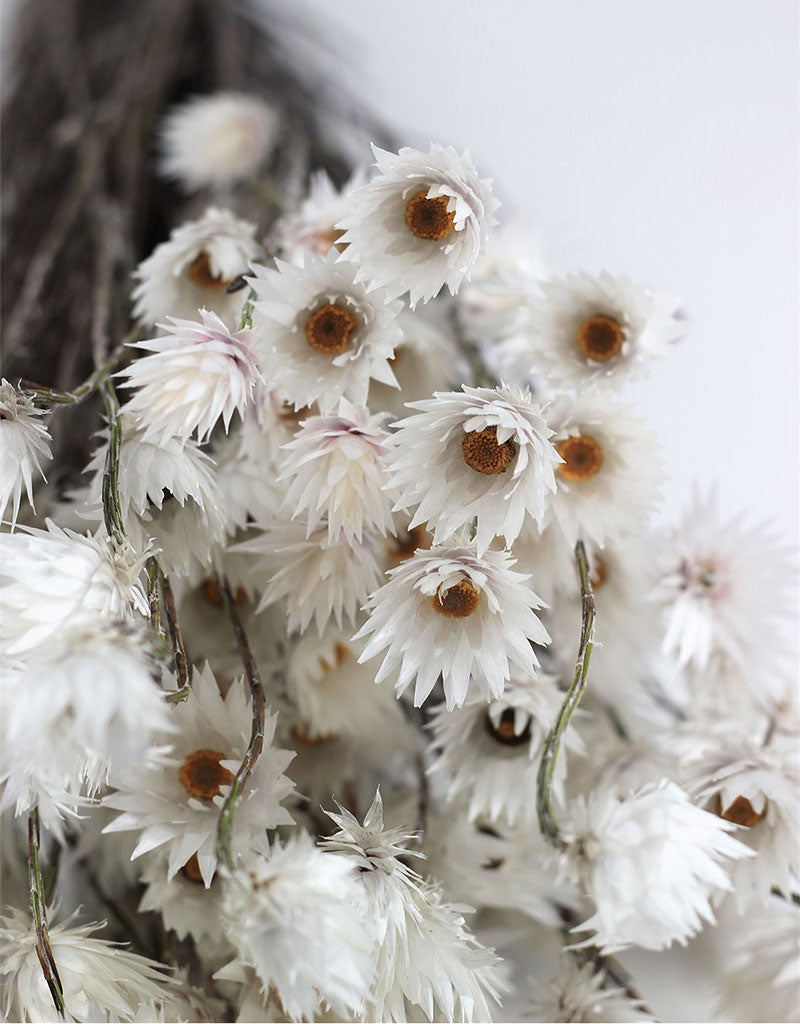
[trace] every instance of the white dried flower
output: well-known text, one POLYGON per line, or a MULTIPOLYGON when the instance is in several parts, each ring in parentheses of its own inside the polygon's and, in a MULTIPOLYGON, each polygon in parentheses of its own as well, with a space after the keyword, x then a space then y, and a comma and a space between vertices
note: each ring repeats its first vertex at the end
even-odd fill
MULTIPOLYGON (((67 921, 49 926, 50 945, 60 976, 67 1019, 78 1021, 135 1021, 141 1005, 159 1003, 168 996, 173 983, 160 964, 91 935, 103 924, 74 925, 67 921)), ((4 978, 3 1014, 6 1020, 48 1022, 57 1018, 52 997, 46 983, 36 950, 37 939, 35 925, 28 914, 12 908, 5 917, 0 935, 0 973, 4 978)))
POLYGON ((216 314, 201 308, 199 321, 168 318, 172 323, 158 325, 167 333, 162 337, 136 342, 134 346, 151 353, 134 361, 116 375, 127 378, 122 386, 138 389, 123 408, 142 431, 144 439, 159 441, 174 436, 186 440, 197 430, 199 443, 206 442, 220 417, 227 433, 234 410, 243 414, 246 405, 251 401, 256 383, 261 380, 255 334, 251 328, 231 333, 216 314))
POLYGON ((218 978, 243 979, 242 965, 254 968, 265 990, 273 986, 290 1020, 318 1020, 318 1014, 329 1008, 343 1021, 360 1014, 368 996, 373 974, 367 930, 358 901, 359 894, 353 864, 346 858, 319 850, 307 834, 299 831, 283 845, 275 842, 267 858, 252 858, 225 883, 224 917, 231 942, 237 947, 241 962, 216 973, 218 978))
POLYGON ((491 949, 484 948, 466 927, 462 913, 472 908, 446 903, 439 888, 424 881, 416 872, 397 858, 408 855, 407 842, 414 837, 400 829, 384 829, 382 801, 378 792, 362 823, 340 806, 340 814, 329 814, 340 830, 322 845, 348 858, 359 870, 358 878, 362 891, 361 903, 372 947, 375 966, 374 992, 365 1012, 366 1019, 380 1021, 407 1021, 409 1014, 424 1013, 429 1021, 439 1020, 468 1022, 491 1020, 490 1002, 498 1001, 502 985, 496 968, 500 961, 491 949))
POLYGON ((542 603, 526 584, 527 577, 510 569, 515 560, 506 552, 489 550, 480 558, 474 545, 417 549, 409 560, 388 572, 391 580, 369 597, 370 617, 355 638, 370 636, 360 660, 366 660, 387 650, 375 682, 381 682, 400 668, 395 685, 398 696, 415 680, 414 704, 419 707, 429 695, 441 672, 448 710, 463 704, 472 681, 487 701, 501 696, 513 663, 525 675, 534 677, 538 663, 531 643, 546 644, 550 638, 535 613, 542 603))
POLYGON ((591 386, 617 386, 642 373, 652 358, 664 355, 685 334, 686 324, 680 309, 680 300, 673 296, 658 296, 623 277, 615 277, 603 270, 597 277, 584 272, 541 282, 538 294, 528 300, 524 325, 516 337, 519 343, 515 364, 523 379, 532 372, 540 373, 553 387, 582 391, 591 386))
POLYGON ((178 180, 187 192, 195 192, 206 187, 223 187, 250 177, 256 173, 271 154, 276 144, 279 121, 278 114, 268 103, 256 96, 237 92, 217 92, 207 95, 198 95, 171 109, 164 118, 160 134, 160 171, 166 177, 178 180))
POLYGON ((501 386, 495 389, 463 387, 461 392, 436 393, 432 399, 409 404, 421 412, 398 421, 387 460, 388 484, 400 492, 395 509, 417 507, 409 528, 426 523, 433 529, 435 543, 442 543, 455 531, 477 519, 476 540, 479 555, 483 554, 496 534, 503 534, 508 546, 518 537, 527 514, 538 521, 544 517, 546 496, 557 489, 553 472, 560 460, 550 440, 552 433, 528 391, 522 392, 501 386))
POLYGON ((149 608, 139 580, 145 560, 126 543, 118 543, 101 536, 84 536, 69 530, 62 530, 47 519, 47 529, 25 528, 9 534, 0 534, 0 590, 3 612, 0 628, 0 642, 6 655, 22 657, 32 654, 44 642, 58 636, 65 628, 78 629, 82 624, 91 627, 99 621, 109 624, 132 616, 135 610, 148 615, 149 608))
POLYGON ((336 245, 343 232, 335 226, 349 208, 349 193, 366 183, 366 172, 358 167, 343 188, 339 191, 324 170, 314 171, 310 178, 308 194, 297 211, 282 218, 276 229, 281 255, 295 265, 302 266, 306 253, 311 252, 323 258, 336 245))
POLYGON ((366 407, 356 407, 342 397, 335 415, 311 417, 303 421, 293 440, 287 443, 279 479, 290 481, 282 506, 296 518, 305 512, 307 536, 326 521, 329 541, 336 541, 342 534, 349 543, 361 541, 365 527, 385 535, 393 530, 390 499, 383 487, 385 480, 382 458, 386 455, 388 434, 383 428, 384 414, 371 416, 366 407))
POLYGON ((389 302, 383 290, 369 291, 355 280, 353 265, 336 263, 334 252, 323 258, 308 252, 301 268, 276 259, 276 270, 254 265, 254 277, 248 279, 257 296, 254 317, 264 349, 262 364, 265 377, 298 409, 317 402, 322 413, 333 412, 342 396, 359 405, 365 405, 371 379, 397 387, 389 361, 403 336, 396 319, 401 307, 398 302, 389 302))
POLYGON ((547 981, 531 978, 533 993, 526 1019, 543 1022, 572 1022, 578 1024, 593 1022, 616 1024, 623 1022, 653 1022, 657 1020, 647 1010, 641 1001, 632 997, 621 987, 612 984, 603 969, 590 962, 581 965, 573 956, 563 955, 557 976, 547 981))
POLYGON ((583 943, 595 945, 609 953, 634 945, 648 949, 662 949, 678 941, 682 946, 708 922, 715 922, 710 897, 733 888, 722 862, 753 855, 749 849, 729 834, 736 826, 693 805, 678 786, 665 780, 658 785, 647 785, 624 796, 614 788, 593 791, 588 798, 579 795, 570 805, 572 820, 564 829, 568 841, 567 860, 576 876, 580 878, 596 908, 595 914, 572 930, 595 933, 583 943))
MULTIPOLYGON (((224 699, 208 665, 194 671, 191 696, 172 710, 176 734, 160 737, 161 744, 170 744, 159 765, 139 765, 115 779, 116 791, 104 797, 104 805, 122 812, 104 831, 141 831, 133 858, 165 846, 169 856, 168 879, 175 875, 196 854, 198 870, 208 888, 217 867, 216 838, 219 813, 249 743, 252 720, 249 695, 242 679, 233 682, 224 699)), ((291 815, 280 805, 294 787, 283 773, 293 755, 272 745, 277 718, 267 713, 265 720, 263 749, 237 802, 232 844, 234 858, 252 849, 267 850, 266 830, 292 823, 291 815)))
POLYGON ((33 473, 44 476, 41 460, 49 461, 53 456, 50 446, 51 436, 39 418, 45 415, 44 410, 37 409, 32 400, 4 378, 0 382, 0 520, 4 520, 7 509, 11 507, 10 520, 13 528, 17 520, 23 487, 29 502, 33 508, 33 473))
POLYGON ((394 296, 408 292, 412 309, 419 300, 426 301, 436 295, 445 284, 454 295, 484 248, 489 227, 496 223, 493 215, 499 204, 491 193, 491 182, 480 178, 468 153, 458 154, 454 148, 432 144, 427 154, 404 146, 397 155, 372 146, 379 173, 367 184, 349 194, 350 207, 337 226, 345 231, 339 243, 347 246, 340 258, 358 264, 357 280, 369 281, 372 287, 386 287, 394 296))
POLYGON ((226 288, 232 280, 247 272, 251 260, 256 257, 259 247, 255 239, 256 225, 236 218, 230 211, 211 207, 197 220, 186 222, 173 230, 168 240, 158 245, 151 255, 138 266, 134 274, 137 283, 132 294, 135 318, 144 323, 154 324, 168 316, 193 320, 201 307, 213 311, 228 325, 239 319, 247 293, 245 288, 228 295, 226 288))
POLYGON ((152 911, 161 914, 165 929, 173 930, 179 939, 192 936, 202 950, 204 961, 220 965, 231 956, 231 947, 226 937, 221 917, 222 910, 223 886, 221 879, 216 875, 207 889, 199 869, 197 855, 193 855, 181 869, 170 877, 168 852, 157 850, 142 858, 139 883, 145 887, 138 908, 139 912, 152 911))

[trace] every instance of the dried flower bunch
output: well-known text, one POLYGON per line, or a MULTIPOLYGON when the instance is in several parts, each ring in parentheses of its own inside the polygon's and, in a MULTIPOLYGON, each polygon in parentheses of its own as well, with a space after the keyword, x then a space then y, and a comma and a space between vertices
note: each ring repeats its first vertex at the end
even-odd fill
POLYGON ((138 264, 131 287, 132 332, 73 392, 4 378, 0 387, 2 747, 4 1016, 21 1020, 650 1021, 656 1011, 615 957, 631 947, 658 951, 712 930, 723 968, 713 980, 720 1019, 795 1019, 799 917, 798 718, 779 636, 791 608, 785 594, 787 551, 768 529, 725 520, 711 491, 698 492, 683 520, 667 531, 653 526, 661 475, 656 439, 620 398, 625 388, 687 333, 680 302, 608 273, 534 274, 507 249, 492 186, 467 154, 445 145, 374 152, 341 189, 319 168, 260 221, 236 201, 280 146, 282 115, 264 96, 224 89, 167 109, 152 148, 161 175, 204 201, 138 264), (105 406, 85 475, 58 490, 43 483, 75 405, 97 393, 105 406))

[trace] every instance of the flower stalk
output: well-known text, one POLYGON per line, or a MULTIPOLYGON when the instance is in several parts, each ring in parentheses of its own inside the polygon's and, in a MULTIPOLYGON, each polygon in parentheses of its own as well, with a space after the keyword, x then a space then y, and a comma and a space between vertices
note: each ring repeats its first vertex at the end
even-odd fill
POLYGON ((46 984, 51 994, 56 1010, 62 1018, 65 1014, 65 1007, 62 984, 50 943, 47 921, 47 907, 44 884, 39 860, 40 844, 40 825, 38 807, 34 807, 28 817, 28 878, 31 910, 36 932, 36 952, 46 984))

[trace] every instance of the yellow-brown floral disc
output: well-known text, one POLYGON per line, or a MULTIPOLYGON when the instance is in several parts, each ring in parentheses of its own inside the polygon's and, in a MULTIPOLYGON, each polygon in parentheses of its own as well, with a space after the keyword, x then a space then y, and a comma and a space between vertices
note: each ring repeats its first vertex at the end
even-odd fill
POLYGON ((499 722, 495 723, 487 712, 485 720, 486 727, 490 735, 499 742, 508 746, 519 746, 529 743, 531 736, 530 718, 521 733, 515 733, 515 713, 513 709, 507 708, 502 712, 499 722))
POLYGON ((739 795, 727 809, 722 809, 720 800, 718 797, 718 813, 723 819, 741 826, 752 827, 762 820, 766 813, 766 804, 762 812, 757 812, 746 797, 739 795))
POLYGON ((429 546, 426 535, 426 529, 424 525, 417 525, 412 529, 399 532, 388 548, 387 553, 390 560, 393 564, 397 564, 410 558, 418 548, 425 548, 429 546))
POLYGON ((187 879, 193 882, 203 884, 204 882, 202 874, 200 870, 197 854, 195 852, 182 867, 181 872, 187 879))
POLYGON ((479 431, 466 432, 462 440, 462 449, 464 460, 471 468, 485 475, 494 475, 506 472, 517 453, 517 447, 512 438, 499 445, 497 439, 497 429, 494 425, 479 431))
POLYGON ((292 726, 291 733, 295 740, 303 745, 312 747, 327 744, 336 741, 339 735, 335 733, 321 733, 313 734, 307 726, 300 723, 298 723, 292 726))
POLYGON ((442 240, 454 230, 455 212, 448 210, 448 197, 444 196, 428 198, 425 191, 421 191, 407 201, 405 212, 405 222, 410 231, 418 238, 429 240, 442 240))
POLYGON ((219 763, 229 755, 205 748, 196 751, 186 757, 180 769, 180 780, 189 795, 198 799, 210 799, 219 794, 222 786, 230 784, 233 780, 233 774, 219 763))
POLYGON ((577 330, 577 340, 580 350, 590 359, 600 362, 608 361, 619 353, 625 340, 625 334, 623 326, 615 319, 606 315, 594 315, 582 321, 577 330))
POLYGON ((189 264, 188 271, 190 278, 201 288, 217 291, 223 290, 230 283, 230 279, 226 279, 220 275, 213 274, 211 269, 209 256, 204 250, 189 264))
POLYGON ((480 603, 480 592, 469 580, 464 579, 452 586, 441 599, 438 592, 432 596, 432 605, 435 611, 447 617, 460 618, 468 617, 476 611, 480 603))
POLYGON ((326 658, 321 656, 317 659, 324 672, 330 671, 336 667, 340 667, 345 661, 349 659, 351 653, 349 647, 340 641, 336 641, 334 645, 334 662, 333 664, 326 658))
POLYGON ((317 351, 333 356, 343 353, 351 343, 351 335, 358 325, 355 315, 344 306, 337 303, 329 303, 312 313, 305 325, 305 334, 309 345, 317 351))
POLYGON ((557 466, 558 473, 566 479, 578 482, 583 482, 591 478, 600 470, 604 459, 602 447, 591 437, 587 435, 579 435, 564 440, 556 444, 556 449, 564 462, 557 466))
POLYGON ((604 584, 608 577, 608 569, 607 565, 603 560, 596 556, 594 559, 594 567, 589 580, 593 590, 596 590, 604 584))

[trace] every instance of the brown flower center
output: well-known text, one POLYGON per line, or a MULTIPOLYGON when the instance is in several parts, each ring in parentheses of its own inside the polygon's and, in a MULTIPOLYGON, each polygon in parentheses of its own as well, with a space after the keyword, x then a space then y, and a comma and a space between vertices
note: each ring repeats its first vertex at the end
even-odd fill
POLYGON ((334 668, 342 665, 350 656, 350 650, 343 642, 336 641, 334 645, 334 664, 330 663, 327 658, 321 656, 317 659, 323 671, 328 672, 334 668))
POLYGON ((577 340, 580 350, 590 359, 600 362, 606 361, 617 355, 621 349, 625 338, 624 328, 616 319, 605 315, 594 315, 582 321, 577 330, 577 340))
POLYGON ((358 321, 352 312, 338 303, 330 303, 316 310, 309 318, 305 326, 305 334, 309 345, 316 350, 331 356, 339 355, 347 349, 351 343, 351 335, 358 325, 358 321))
POLYGON ((293 726, 291 730, 293 736, 296 741, 306 746, 318 746, 336 741, 339 736, 335 733, 324 733, 312 734, 309 728, 302 724, 298 723, 293 726))
POLYGON ((418 193, 408 200, 405 210, 405 222, 410 231, 418 238, 429 240, 441 240, 454 230, 455 212, 448 210, 449 197, 443 196, 428 198, 425 190, 418 193))
POLYGON ((180 870, 186 879, 196 883, 204 884, 203 876, 200 870, 197 853, 194 853, 180 870))
POLYGON ((580 435, 560 441, 555 447, 564 462, 557 467, 558 472, 566 479, 579 482, 586 481, 595 475, 601 468, 604 456, 601 446, 591 437, 587 435, 580 435))
POLYGON ((424 525, 419 525, 410 530, 401 531, 393 541, 387 552, 389 558, 394 562, 401 562, 411 557, 418 548, 426 547, 426 530, 424 525))
POLYGON ((348 247, 348 243, 341 243, 339 241, 346 231, 332 227, 320 235, 322 247, 325 252, 329 251, 331 247, 335 247, 338 252, 344 252, 348 247))
POLYGON ((219 794, 222 786, 230 784, 233 779, 232 773, 220 764, 221 760, 226 759, 227 754, 205 748, 196 751, 186 757, 180 769, 180 780, 189 795, 199 799, 210 799, 219 794))
MULTIPOLYGON (((203 595, 208 602, 216 607, 222 607, 223 601, 217 581, 213 578, 208 578, 203 582, 202 587, 203 595)), ((236 589, 234 596, 234 602, 237 606, 241 606, 247 602, 247 593, 240 584, 236 589)))
POLYGON ((230 282, 230 279, 225 279, 221 275, 212 274, 209 255, 203 250, 189 265, 188 270, 189 275, 196 285, 202 288, 219 291, 225 289, 230 282))
POLYGON ((435 611, 447 617, 460 618, 468 617, 476 611, 480 602, 480 591, 474 586, 470 580, 463 579, 448 589, 444 596, 440 597, 439 592, 433 595, 431 603, 435 611))
POLYGON ((471 468, 483 474, 490 475, 505 473, 517 453, 517 447, 512 438, 498 445, 496 426, 491 426, 479 431, 465 432, 462 441, 462 449, 464 460, 471 468))
POLYGON ((594 568, 590 578, 590 583, 593 590, 596 590, 604 584, 608 577, 608 569, 606 563, 598 557, 594 558, 594 568))
POLYGON ((747 827, 752 827, 764 818, 767 809, 766 804, 761 812, 757 812, 746 797, 739 795, 730 806, 723 810, 720 796, 717 797, 718 808, 717 813, 723 819, 736 824, 747 827))
POLYGON ((530 742, 531 734, 530 718, 521 733, 515 733, 515 713, 513 709, 507 708, 503 712, 497 725, 487 713, 485 717, 485 722, 487 730, 494 739, 502 744, 509 746, 521 746, 530 742))

